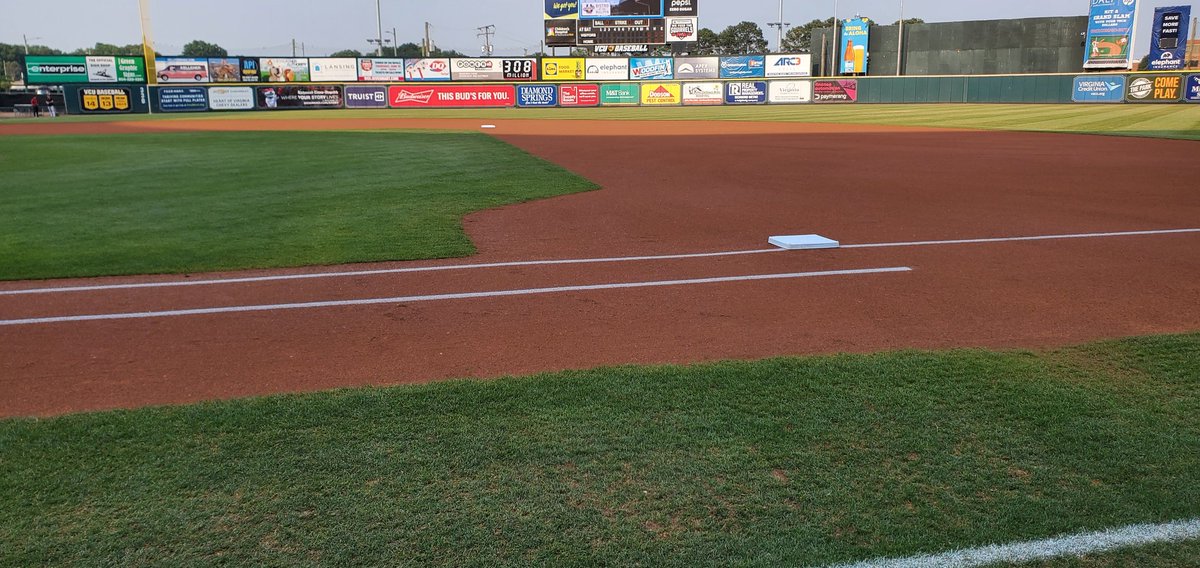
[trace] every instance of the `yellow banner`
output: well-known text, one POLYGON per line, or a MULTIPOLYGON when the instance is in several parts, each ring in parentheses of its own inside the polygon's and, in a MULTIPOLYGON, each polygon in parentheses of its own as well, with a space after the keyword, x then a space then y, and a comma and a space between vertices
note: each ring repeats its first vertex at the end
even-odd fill
POLYGON ((585 59, 581 58, 546 58, 542 60, 542 79, 548 81, 564 81, 583 80, 585 77, 585 59))
POLYGON ((682 88, 680 83, 645 83, 641 85, 641 105, 680 105, 682 101, 682 88))

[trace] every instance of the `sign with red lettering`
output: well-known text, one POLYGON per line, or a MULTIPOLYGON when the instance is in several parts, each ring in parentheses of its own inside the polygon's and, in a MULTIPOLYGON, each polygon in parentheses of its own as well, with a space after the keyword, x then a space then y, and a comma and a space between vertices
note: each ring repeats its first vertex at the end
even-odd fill
POLYGON ((435 107, 511 107, 515 105, 516 99, 515 87, 511 85, 475 85, 465 86, 437 85, 406 85, 402 86, 391 86, 388 90, 389 104, 391 108, 435 107))

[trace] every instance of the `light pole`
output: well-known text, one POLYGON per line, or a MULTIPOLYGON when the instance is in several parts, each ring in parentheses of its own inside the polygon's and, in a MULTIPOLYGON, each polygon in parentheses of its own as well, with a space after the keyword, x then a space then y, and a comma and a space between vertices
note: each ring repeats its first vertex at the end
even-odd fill
POLYGON ((41 37, 36 37, 30 38, 23 34, 22 36, 24 42, 25 54, 28 56, 30 52, 29 45, 30 40, 35 40, 44 39, 41 37))
POLYGON ((777 49, 780 53, 784 52, 782 43, 786 27, 790 26, 791 24, 783 21, 784 19, 784 0, 779 0, 779 18, 777 22, 768 22, 768 26, 777 28, 778 32, 777 49))
POLYGON ((831 76, 835 76, 839 74, 837 64, 838 54, 840 50, 840 38, 838 32, 839 28, 838 11, 838 0, 835 0, 834 5, 832 37, 832 45, 830 65, 831 76))
POLYGON ((378 41, 377 56, 382 57, 383 55, 383 36, 382 25, 380 0, 376 0, 377 24, 377 39, 378 41))
POLYGON ((896 75, 899 76, 902 74, 901 68, 902 64, 902 57, 904 44, 903 40, 904 20, 904 0, 901 0, 900 5, 900 12, 898 38, 897 59, 897 64, 896 75))

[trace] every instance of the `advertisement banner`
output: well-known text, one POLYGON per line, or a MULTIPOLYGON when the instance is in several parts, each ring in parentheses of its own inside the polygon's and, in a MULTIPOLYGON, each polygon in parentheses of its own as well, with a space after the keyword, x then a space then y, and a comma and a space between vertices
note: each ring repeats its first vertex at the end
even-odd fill
POLYGON ((210 81, 208 60, 204 58, 156 58, 155 67, 159 83, 205 83, 210 81))
POLYGON ((357 75, 359 81, 370 82, 402 82, 405 78, 405 66, 404 59, 396 58, 359 58, 357 75))
POLYGON ((585 79, 586 60, 582 58, 544 58, 542 61, 542 79, 546 81, 576 81, 585 79))
POLYGON ((389 108, 387 87, 381 85, 373 86, 347 85, 344 94, 346 108, 389 108))
POLYGON ((656 80, 673 79, 673 62, 671 58, 659 57, 654 58, 632 58, 629 60, 630 70, 630 79, 635 80, 656 80))
POLYGON ((461 86, 439 85, 420 86, 409 85, 407 86, 391 86, 388 91, 389 103, 392 108, 437 107, 513 107, 516 101, 515 85, 467 85, 461 86))
POLYGON ((545 0, 544 19, 567 19, 578 18, 579 10, 579 2, 576 0, 563 1, 565 0, 545 0))
POLYGON ((214 111, 226 111, 251 110, 256 107, 255 95, 253 87, 210 87, 208 91, 209 108, 214 111))
POLYGON ((1181 98, 1183 91, 1183 75, 1150 75, 1148 76, 1137 76, 1128 80, 1126 98, 1127 102, 1156 102, 1163 103, 1178 102, 1181 98))
POLYGON ((669 17, 682 17, 689 16, 693 17, 698 16, 697 0, 666 0, 666 11, 665 15, 669 17))
POLYGON ((626 84, 605 84, 601 86, 601 104, 604 106, 635 106, 639 104, 640 100, 640 90, 638 84, 626 84))
POLYGON ((1187 77, 1185 96, 1185 100, 1189 102, 1200 102, 1200 75, 1191 75, 1187 77))
POLYGON ((545 45, 548 47, 576 47, 578 38, 577 31, 579 23, 577 19, 555 19, 544 21, 544 29, 545 45))
POLYGON ((92 83, 117 82, 117 76, 116 63, 114 57, 109 57, 87 56, 86 61, 88 76, 88 81, 92 83))
POLYGON ((581 19, 621 17, 663 18, 665 0, 581 0, 579 4, 579 15, 581 19))
POLYGON ((239 58, 211 58, 207 60, 209 81, 219 83, 232 83, 241 82, 242 76, 242 65, 239 58))
POLYGON ((714 79, 719 77, 720 70, 719 57, 686 57, 684 58, 675 58, 674 63, 674 73, 676 79, 714 79))
POLYGON ((682 101, 682 88, 680 83, 642 83, 640 90, 640 101, 642 105, 655 106, 680 105, 682 101))
POLYGON ((724 103, 724 87, 722 83, 718 82, 699 82, 697 83, 684 83, 682 89, 682 104, 686 106, 715 105, 720 105, 724 103))
POLYGON ((764 104, 767 100, 767 82, 730 82, 725 85, 725 102, 728 104, 764 104))
POLYGON ((629 79, 629 60, 622 58, 590 58, 586 60, 586 66, 585 79, 597 81, 624 81, 629 79))
POLYGON ((353 58, 310 58, 309 63, 311 71, 311 80, 321 82, 354 82, 357 78, 357 60, 353 58))
POLYGON ((840 70, 841 74, 849 75, 866 74, 868 69, 869 47, 869 32, 871 20, 863 18, 853 18, 842 21, 841 38, 837 46, 843 50, 840 54, 841 63, 840 70))
POLYGON ((765 76, 769 78, 780 77, 807 77, 811 76, 812 70, 812 62, 810 54, 793 54, 791 55, 767 55, 765 65, 765 76))
POLYGON ((456 58, 451 60, 451 76, 454 81, 531 81, 537 79, 537 60, 530 58, 515 59, 497 58, 456 58))
POLYGON ((86 114, 132 113, 132 93, 130 89, 121 87, 105 88, 84 87, 79 89, 78 93, 81 111, 86 114))
POLYGON ((765 56, 757 55, 759 56, 745 56, 723 57, 719 58, 719 64, 720 70, 718 75, 722 78, 758 78, 765 77, 765 56))
POLYGON ((31 55, 26 57, 25 71, 27 84, 47 84, 88 83, 88 70, 85 56, 35 56, 31 55))
POLYGON ((1129 69, 1132 53, 1132 44, 1137 8, 1137 0, 1091 0, 1085 48, 1084 68, 1116 68, 1129 69))
POLYGON ((563 85, 559 87, 559 104, 563 107, 593 107, 601 105, 600 86, 593 84, 575 84, 573 85, 563 85))
POLYGON ((260 82, 259 64, 258 60, 253 58, 243 58, 241 61, 241 82, 260 82))
POLYGON ((692 17, 672 17, 666 19, 666 27, 667 41, 672 43, 683 42, 694 42, 698 41, 698 18, 692 17))
POLYGON ((207 111, 209 106, 206 87, 165 87, 158 89, 158 107, 163 112, 200 112, 207 111))
POLYGON ((1151 48, 1149 54, 1149 70, 1155 71, 1183 69, 1187 52, 1187 44, 1191 6, 1156 7, 1151 36, 1151 48))
POLYGON ((1126 78, 1122 74, 1112 76, 1079 76, 1074 78, 1072 100, 1081 103, 1121 103, 1124 99, 1126 87, 1126 78))
POLYGON ((342 87, 333 85, 294 85, 286 86, 257 87, 258 109, 300 109, 341 108, 343 104, 342 87))
POLYGON ((406 81, 450 81, 451 77, 450 58, 430 58, 428 59, 406 59, 404 77, 406 81))
POLYGON ((820 103, 851 103, 857 101, 857 80, 853 79, 847 79, 843 80, 817 80, 812 82, 813 94, 813 101, 820 103))
POLYGON ((771 81, 768 87, 768 101, 773 104, 799 104, 812 102, 813 94, 813 89, 811 81, 771 81))
POLYGON ((516 89, 517 106, 522 107, 554 107, 558 105, 558 88, 554 85, 518 85, 516 89))
POLYGON ((260 78, 264 82, 307 82, 311 80, 308 59, 304 58, 259 58, 260 78))

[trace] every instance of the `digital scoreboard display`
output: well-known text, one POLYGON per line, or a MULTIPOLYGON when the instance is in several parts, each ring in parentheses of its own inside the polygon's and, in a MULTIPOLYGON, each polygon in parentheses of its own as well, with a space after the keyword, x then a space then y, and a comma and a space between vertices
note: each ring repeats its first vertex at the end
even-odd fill
POLYGON ((623 44, 666 44, 666 27, 665 20, 660 18, 654 19, 645 18, 625 19, 606 18, 604 19, 581 20, 578 25, 577 38, 578 45, 585 46, 623 44))
POLYGON ((578 13, 581 19, 631 17, 664 18, 664 0, 581 0, 578 13))

